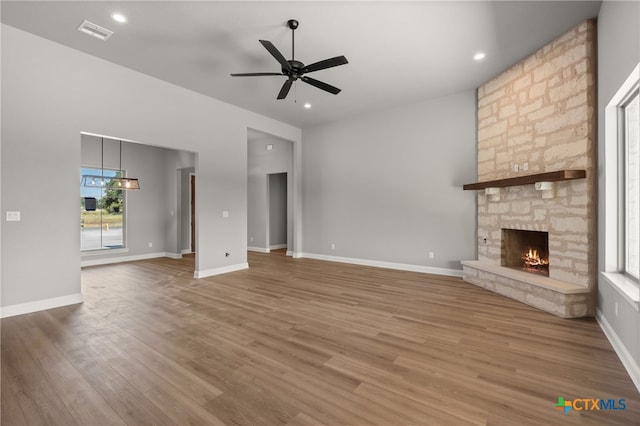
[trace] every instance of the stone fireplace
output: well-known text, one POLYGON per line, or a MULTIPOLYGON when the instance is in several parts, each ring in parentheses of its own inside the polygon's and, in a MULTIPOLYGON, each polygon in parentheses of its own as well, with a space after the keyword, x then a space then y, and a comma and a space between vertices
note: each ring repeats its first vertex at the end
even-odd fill
POLYGON ((526 272, 533 273, 545 276, 549 276, 549 263, 548 232, 508 229, 502 228, 501 265, 526 272))
POLYGON ((480 87, 478 91, 478 183, 465 185, 465 189, 477 189, 478 260, 463 261, 463 277, 466 281, 563 317, 593 316, 595 308, 596 265, 596 244, 595 93, 595 21, 585 21, 480 87), (549 174, 564 172, 580 172, 579 177, 559 178, 551 182, 543 181, 549 174), (530 236, 534 241, 523 243, 530 236))

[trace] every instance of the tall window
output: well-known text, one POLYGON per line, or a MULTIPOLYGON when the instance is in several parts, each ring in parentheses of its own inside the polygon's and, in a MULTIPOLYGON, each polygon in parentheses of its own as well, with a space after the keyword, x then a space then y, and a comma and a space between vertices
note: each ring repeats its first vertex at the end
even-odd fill
POLYGON ((624 243, 624 251, 623 268, 625 273, 637 281, 640 277, 640 105, 640 98, 637 85, 621 108, 621 124, 622 128, 619 134, 622 138, 621 152, 624 158, 624 173, 622 173, 622 182, 624 205, 624 216, 622 234, 622 239, 624 243))
POLYGON ((85 168, 81 168, 81 175, 105 176, 103 187, 98 182, 98 187, 81 185, 80 197, 81 215, 81 251, 122 248, 125 244, 124 226, 125 208, 124 191, 117 188, 117 182, 107 178, 112 177, 121 177, 123 172, 116 170, 85 168))

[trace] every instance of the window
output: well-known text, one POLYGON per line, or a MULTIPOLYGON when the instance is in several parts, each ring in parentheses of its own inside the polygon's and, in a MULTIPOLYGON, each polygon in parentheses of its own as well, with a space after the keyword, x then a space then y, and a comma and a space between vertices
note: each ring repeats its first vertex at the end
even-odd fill
POLYGON ((91 186, 91 181, 87 185, 81 184, 80 196, 81 216, 81 251, 117 249, 125 247, 124 228, 125 208, 124 191, 117 188, 117 182, 108 178, 124 176, 122 171, 115 170, 88 168, 81 168, 81 176, 95 176, 94 183, 97 187, 91 186), (102 175, 106 179, 99 179, 102 175), (103 186, 99 182, 104 182, 103 186))
POLYGON ((635 89, 631 92, 630 96, 621 107, 620 115, 622 119, 619 134, 621 138, 621 151, 623 158, 623 170, 621 182, 622 194, 624 201, 623 213, 624 217, 621 233, 624 249, 622 268, 623 272, 637 281, 640 276, 640 186, 640 112, 639 104, 640 100, 637 83, 635 89))
POLYGON ((601 272, 602 277, 615 289, 633 303, 640 304, 639 260, 640 248, 640 186, 639 182, 640 166, 639 131, 640 121, 639 91, 640 83, 640 64, 638 64, 605 108, 605 140, 604 219, 604 254, 605 270, 601 272))

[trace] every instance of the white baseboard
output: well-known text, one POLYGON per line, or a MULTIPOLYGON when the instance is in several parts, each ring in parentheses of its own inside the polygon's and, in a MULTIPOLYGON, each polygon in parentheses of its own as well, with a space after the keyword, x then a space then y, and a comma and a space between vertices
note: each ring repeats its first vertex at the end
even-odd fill
POLYGON ((639 392, 640 392, 640 367, 631 354, 620 339, 615 331, 601 311, 597 309, 596 312, 596 319, 601 328, 617 354, 639 392))
POLYGON ((55 308, 74 304, 83 303, 83 295, 80 293, 70 295, 46 299, 25 303, 6 306, 0 309, 0 317, 5 318, 55 308))
POLYGON ((190 254, 192 253, 191 249, 182 249, 181 252, 183 254, 190 254))
POLYGON ((223 274, 237 271, 246 269, 250 268, 247 262, 239 264, 231 265, 222 267, 205 270, 197 271, 197 269, 194 273, 194 278, 203 278, 223 274))
POLYGON ((270 249, 269 248, 259 247, 247 247, 247 250, 250 251, 264 253, 270 253, 270 249))
POLYGON ((443 268, 414 265, 364 259, 341 257, 328 255, 308 253, 297 253, 298 256, 294 253, 294 258, 301 257, 344 263, 392 269, 415 272, 458 277, 462 277, 463 270, 459 270, 443 268))
POLYGON ((261 247, 255 247, 251 246, 247 247, 247 250, 250 251, 264 253, 270 253, 272 249, 273 250, 281 249, 283 248, 287 248, 287 244, 284 244, 280 245, 273 245, 267 248, 261 247))
POLYGON ((293 251, 287 250, 286 252, 286 256, 292 257, 294 256, 294 252, 293 251))
POLYGON ((175 259, 178 259, 182 257, 181 254, 165 252, 157 252, 155 253, 151 253, 139 255, 125 256, 113 257, 109 258, 86 260, 81 260, 81 267, 101 265, 133 261, 144 260, 162 257, 167 257, 175 259))

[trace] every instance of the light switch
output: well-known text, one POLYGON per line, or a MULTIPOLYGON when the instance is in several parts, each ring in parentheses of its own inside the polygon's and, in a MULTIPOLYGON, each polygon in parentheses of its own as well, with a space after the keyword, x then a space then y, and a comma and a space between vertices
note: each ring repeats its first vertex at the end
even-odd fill
POLYGON ((7 211, 6 214, 6 221, 20 221, 21 219, 21 215, 20 211, 7 211))

